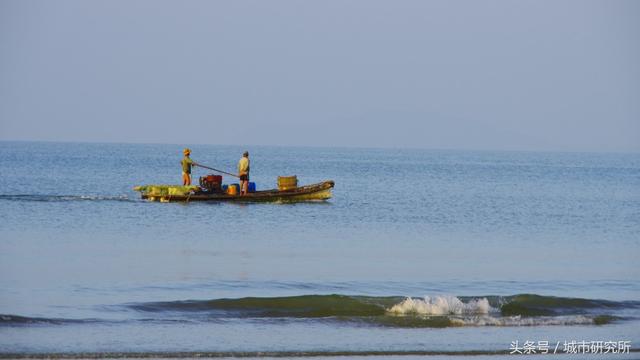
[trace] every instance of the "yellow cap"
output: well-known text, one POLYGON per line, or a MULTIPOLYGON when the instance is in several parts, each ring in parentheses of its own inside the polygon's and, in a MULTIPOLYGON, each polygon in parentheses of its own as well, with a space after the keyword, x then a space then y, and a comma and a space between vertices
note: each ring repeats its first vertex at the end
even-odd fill
POLYGON ((191 152, 192 151, 188 148, 185 148, 183 151, 184 155, 189 155, 191 152))

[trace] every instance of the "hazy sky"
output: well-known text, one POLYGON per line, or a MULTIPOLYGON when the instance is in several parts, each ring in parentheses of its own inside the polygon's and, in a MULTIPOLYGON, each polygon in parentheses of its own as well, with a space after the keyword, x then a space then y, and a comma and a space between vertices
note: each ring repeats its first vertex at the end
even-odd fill
POLYGON ((478 1, 377 1, 367 0, 323 1, 94 1, 0 0, 0 140, 55 140, 64 141, 240 144, 535 150, 640 151, 640 1, 478 1))

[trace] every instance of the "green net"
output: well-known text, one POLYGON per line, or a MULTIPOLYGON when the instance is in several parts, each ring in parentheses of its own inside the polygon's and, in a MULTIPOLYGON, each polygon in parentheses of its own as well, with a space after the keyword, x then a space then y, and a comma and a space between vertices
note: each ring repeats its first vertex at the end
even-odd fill
POLYGON ((199 187, 194 185, 185 186, 179 185, 146 185, 142 186, 138 186, 134 187, 134 190, 150 196, 185 196, 191 193, 199 190, 199 187))

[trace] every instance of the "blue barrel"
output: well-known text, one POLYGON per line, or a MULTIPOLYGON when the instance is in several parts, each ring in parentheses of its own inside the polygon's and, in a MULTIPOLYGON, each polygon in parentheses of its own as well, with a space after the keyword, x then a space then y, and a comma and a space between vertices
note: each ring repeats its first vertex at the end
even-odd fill
POLYGON ((251 193, 256 192, 256 184, 253 182, 249 182, 248 185, 248 192, 251 193))

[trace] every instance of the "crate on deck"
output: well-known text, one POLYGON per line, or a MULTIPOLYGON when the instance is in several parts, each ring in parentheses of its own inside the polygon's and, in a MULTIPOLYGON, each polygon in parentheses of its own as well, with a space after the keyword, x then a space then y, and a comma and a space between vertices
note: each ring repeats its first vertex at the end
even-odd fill
POLYGON ((279 176, 277 182, 279 191, 283 191, 292 190, 296 188, 297 188, 297 177, 298 176, 295 175, 291 176, 279 176))
POLYGON ((223 176, 219 175, 210 174, 199 178, 199 183, 202 188, 207 191, 212 192, 220 192, 222 189, 222 177, 223 176))

